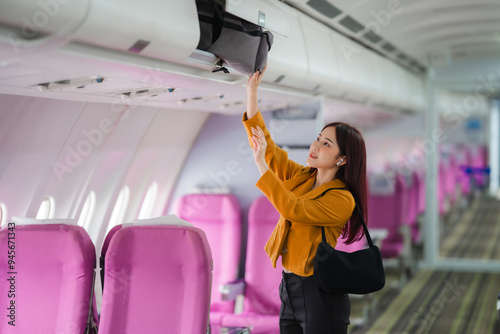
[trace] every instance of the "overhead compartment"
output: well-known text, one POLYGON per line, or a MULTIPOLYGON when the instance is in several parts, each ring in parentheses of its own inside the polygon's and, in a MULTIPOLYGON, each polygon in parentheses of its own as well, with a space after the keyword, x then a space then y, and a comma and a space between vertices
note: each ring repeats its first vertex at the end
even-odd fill
POLYGON ((226 5, 225 10, 230 13, 239 17, 247 21, 258 25, 265 29, 283 36, 288 36, 289 30, 288 22, 286 19, 286 15, 283 11, 283 7, 287 6, 276 0, 254 0, 250 1, 240 0, 235 1, 226 1, 226 5))
POLYGON ((396 108, 401 109, 407 109, 409 104, 410 97, 409 96, 409 91, 407 74, 405 70, 399 66, 391 62, 389 65, 392 67, 394 75, 394 79, 397 84, 396 86, 395 95, 391 97, 391 102, 396 108))
POLYGON ((308 70, 306 76, 303 81, 302 86, 305 90, 312 91, 316 93, 322 93, 328 95, 334 95, 339 90, 340 72, 337 60, 338 56, 331 38, 331 29, 305 15, 301 15, 299 20, 302 28, 303 36, 306 49, 308 70))
POLYGON ((137 1, 133 0, 107 0, 105 1, 93 1, 91 10, 87 19, 80 29, 72 38, 77 41, 102 47, 139 54, 148 57, 177 62, 183 62, 195 49, 199 41, 200 33, 196 6, 195 1, 176 1, 154 0, 137 1))
POLYGON ((28 0, 18 1, 4 0, 0 0, 0 25, 4 27, 10 27, 16 35, 15 37, 25 40, 33 40, 54 34, 61 36, 67 35, 80 25, 88 11, 90 4, 90 0, 78 0, 50 1, 28 0))
POLYGON ((288 23, 289 31, 286 37, 275 33, 273 45, 268 55, 268 64, 265 76, 263 78, 264 81, 274 83, 280 85, 301 89, 308 72, 308 68, 307 53, 303 35, 297 11, 289 7, 283 6, 283 12, 285 19, 288 23))
POLYGON ((59 47, 67 42, 69 37, 79 28, 84 21, 90 7, 90 0, 41 1, 37 0, 26 0, 20 1, 0 0, 0 44, 3 44, 7 47, 0 46, 2 56, 2 60, 8 62, 11 57, 19 58, 41 52, 46 52, 59 47))
POLYGON ((381 83, 378 87, 380 94, 378 94, 377 98, 372 101, 372 104, 379 107, 383 107, 389 109, 401 109, 401 102, 407 92, 405 80, 403 73, 398 66, 393 63, 389 60, 383 57, 379 57, 377 60, 377 67, 379 70, 381 83))
MULTIPOLYGON (((331 37, 337 53, 338 65, 340 76, 339 90, 333 93, 343 99, 359 103, 364 103, 373 98, 374 90, 374 86, 379 85, 379 75, 373 54, 372 52, 349 39, 337 33, 332 32, 331 37)), ((321 52, 321 50, 316 50, 316 52, 321 52)))
POLYGON ((424 82, 423 77, 414 74, 410 72, 406 71, 408 82, 409 93, 408 97, 409 99, 408 104, 409 102, 409 108, 415 111, 420 112, 425 109, 425 101, 426 101, 425 97, 424 82))

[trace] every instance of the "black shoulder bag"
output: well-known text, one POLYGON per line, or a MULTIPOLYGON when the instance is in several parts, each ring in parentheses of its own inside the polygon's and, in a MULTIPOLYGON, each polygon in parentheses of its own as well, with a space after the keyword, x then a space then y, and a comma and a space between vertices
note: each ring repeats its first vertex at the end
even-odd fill
POLYGON ((326 240, 324 228, 322 226, 322 241, 318 246, 314 262, 314 280, 319 288, 329 292, 359 294, 368 294, 379 290, 383 288, 385 284, 385 274, 381 254, 378 247, 374 245, 364 220, 363 215, 358 205, 356 204, 363 226, 364 232, 368 242, 369 248, 350 253, 335 250, 326 240))

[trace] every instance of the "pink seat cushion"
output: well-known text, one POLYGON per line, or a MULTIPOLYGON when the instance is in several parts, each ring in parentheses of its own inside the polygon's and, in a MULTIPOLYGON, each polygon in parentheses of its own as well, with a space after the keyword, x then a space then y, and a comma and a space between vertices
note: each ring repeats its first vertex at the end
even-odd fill
POLYGON ((128 226, 118 230, 111 239, 106 255, 105 277, 99 333, 119 334, 146 333, 205 333, 208 323, 212 261, 210 250, 204 233, 196 227, 163 226, 128 226))
POLYGON ((15 231, 15 274, 8 274, 7 252, 8 246, 8 229, 0 230, 0 249, 5 250, 5 256, 0 257, 0 288, 3 319, 0 323, 0 333, 10 334, 41 333, 84 333, 88 316, 93 274, 96 258, 95 249, 87 233, 82 227, 62 224, 52 225, 17 225, 15 231), (15 300, 16 314, 15 327, 8 325, 8 319, 5 315, 5 311, 11 300, 15 300), (7 298, 11 283, 6 279, 15 276, 15 298, 7 298))

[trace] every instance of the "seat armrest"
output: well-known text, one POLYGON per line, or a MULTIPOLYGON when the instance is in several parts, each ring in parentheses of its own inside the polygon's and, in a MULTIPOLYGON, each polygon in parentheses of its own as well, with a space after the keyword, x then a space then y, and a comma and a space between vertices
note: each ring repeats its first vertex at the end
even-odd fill
POLYGON ((248 334, 250 333, 249 328, 241 327, 224 327, 222 328, 221 329, 221 334, 248 334))
POLYGON ((225 284, 221 284, 219 287, 219 291, 221 295, 222 300, 227 301, 234 301, 238 295, 242 295, 244 292, 246 284, 244 280, 240 279, 232 282, 229 282, 225 284))
POLYGON ((369 230, 373 243, 376 245, 380 248, 383 241, 388 235, 388 229, 384 228, 372 228, 369 230))

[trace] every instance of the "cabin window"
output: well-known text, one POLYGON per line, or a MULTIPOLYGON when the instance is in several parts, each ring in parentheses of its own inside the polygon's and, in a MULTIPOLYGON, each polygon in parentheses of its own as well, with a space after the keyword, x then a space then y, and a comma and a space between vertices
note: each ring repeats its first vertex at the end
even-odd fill
POLYGON ((129 188, 126 185, 120 192, 114 207, 110 220, 106 234, 115 226, 119 224, 123 223, 123 220, 128 203, 129 202, 130 192, 129 188))
POLYGON ((151 218, 153 211, 158 191, 158 185, 155 181, 149 187, 141 207, 138 217, 138 219, 144 219, 151 218))
POLYGON ((7 210, 5 204, 1 203, 0 204, 0 226, 5 226, 3 225, 7 224, 7 210))
POLYGON ((85 202, 80 215, 79 219, 78 224, 87 230, 90 224, 90 221, 93 215, 94 210, 95 208, 96 200, 96 196, 94 191, 90 191, 85 202))
POLYGON ((55 205, 54 197, 48 196, 42 202, 36 216, 36 219, 50 219, 54 217, 55 205))

